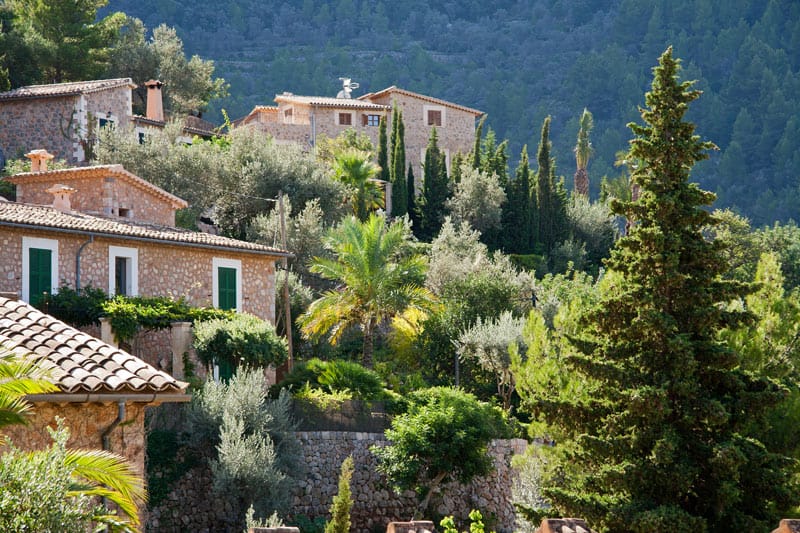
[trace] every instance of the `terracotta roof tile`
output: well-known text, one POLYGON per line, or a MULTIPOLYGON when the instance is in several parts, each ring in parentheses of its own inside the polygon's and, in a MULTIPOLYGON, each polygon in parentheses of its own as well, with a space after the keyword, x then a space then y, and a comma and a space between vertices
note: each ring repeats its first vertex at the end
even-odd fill
POLYGON ((0 344, 16 353, 31 355, 45 366, 52 369, 51 379, 63 393, 104 393, 127 392, 160 393, 182 393, 188 385, 179 381, 130 354, 111 346, 67 325, 21 301, 0 297, 0 344), (29 324, 20 332, 20 322, 29 324))
POLYGON ((76 233, 102 235, 110 237, 125 237, 142 240, 159 241, 165 244, 172 244, 216 248, 278 256, 288 256, 288 252, 275 248, 216 235, 179 228, 131 221, 124 221, 77 212, 65 213, 51 207, 11 202, 0 202, 0 225, 24 226, 34 229, 47 229, 64 230, 76 233))
POLYGON ((380 91, 363 95, 357 98, 363 101, 370 101, 375 98, 382 96, 386 94, 397 93, 402 94, 416 98, 433 103, 449 107, 470 113, 477 116, 485 115, 482 111, 464 106, 451 102, 400 88, 395 86, 392 86, 380 91))
POLYGON ((350 109, 357 109, 378 110, 385 111, 391 108, 388 106, 358 99, 352 99, 314 96, 302 96, 283 93, 275 96, 275 102, 284 102, 318 106, 323 107, 350 109))
POLYGON ((131 88, 137 87, 130 78, 119 78, 115 79, 97 80, 41 85, 34 85, 21 87, 7 92, 0 93, 0 101, 17 100, 21 99, 69 96, 83 94, 87 94, 103 90, 127 86, 131 88))

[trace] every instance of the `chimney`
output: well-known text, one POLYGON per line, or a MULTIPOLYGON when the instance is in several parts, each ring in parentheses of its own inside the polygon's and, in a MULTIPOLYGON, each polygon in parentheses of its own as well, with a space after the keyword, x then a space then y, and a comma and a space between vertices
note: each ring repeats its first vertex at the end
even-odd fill
POLYGON ((47 161, 54 158, 54 155, 50 154, 44 149, 36 149, 24 155, 31 160, 31 172, 42 172, 47 171, 47 161))
POLYGON ((163 103, 161 90, 163 83, 157 80, 152 80, 152 79, 144 83, 147 88, 147 99, 146 118, 162 122, 164 121, 163 103))
POLYGON ((54 195, 53 207, 59 211, 68 213, 72 211, 71 206, 70 195, 77 190, 73 188, 62 184, 57 184, 46 190, 46 192, 54 195))

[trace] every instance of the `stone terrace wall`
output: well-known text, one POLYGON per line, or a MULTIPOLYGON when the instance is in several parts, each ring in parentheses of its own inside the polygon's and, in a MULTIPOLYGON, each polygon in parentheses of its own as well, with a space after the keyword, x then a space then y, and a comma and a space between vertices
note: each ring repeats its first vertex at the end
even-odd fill
MULTIPOLYGON (((372 445, 386 445, 387 441, 382 433, 325 432, 297 432, 303 455, 300 463, 306 465, 306 471, 300 475, 292 497, 292 514, 327 518, 331 502, 338 489, 338 478, 342 461, 349 455, 353 455, 355 466, 351 486, 354 503, 351 513, 352 533, 367 533, 384 530, 389 521, 410 520, 417 503, 416 495, 410 490, 400 496, 395 494, 384 477, 377 473, 375 456, 369 450, 372 445)), ((495 517, 496 521, 487 524, 498 533, 515 531, 515 515, 511 500, 511 490, 516 474, 510 465, 512 455, 524 453, 526 442, 521 439, 492 441, 489 452, 494 460, 496 470, 487 477, 475 480, 471 485, 463 486, 455 483, 445 486, 444 497, 437 495, 433 497, 432 504, 438 516, 451 515, 465 522, 471 509, 480 509, 485 517, 495 517)), ((150 516, 145 531, 165 533, 220 531, 225 528, 224 519, 226 512, 215 499, 211 491, 211 474, 206 464, 191 470, 175 484, 172 491, 159 506, 148 510, 150 516)))
MULTIPOLYGON (((393 492, 385 478, 377 473, 376 460, 369 448, 374 445, 384 445, 388 443, 382 433, 330 432, 299 432, 298 436, 302 445, 304 461, 308 468, 305 478, 296 488, 293 501, 293 512, 311 517, 327 515, 333 497, 338 489, 338 475, 342 461, 349 455, 353 456, 355 467, 351 486, 354 503, 351 513, 352 531, 366 533, 377 530, 384 531, 388 521, 410 520, 417 503, 415 493, 408 491, 399 497, 393 492)), ((489 452, 495 461, 495 471, 486 478, 478 479, 466 487, 455 483, 445 486, 444 497, 433 496, 432 504, 438 515, 454 515, 457 519, 466 520, 471 509, 480 509, 484 516, 494 515, 497 520, 491 527, 498 532, 514 531, 515 515, 511 499, 511 488, 516 474, 510 465, 512 455, 524 453, 526 442, 521 439, 492 441, 489 452)))

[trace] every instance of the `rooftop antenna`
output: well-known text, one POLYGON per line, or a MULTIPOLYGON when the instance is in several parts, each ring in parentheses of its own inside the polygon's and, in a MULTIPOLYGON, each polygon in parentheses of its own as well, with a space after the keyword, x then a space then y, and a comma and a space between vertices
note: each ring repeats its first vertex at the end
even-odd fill
POLYGON ((351 93, 353 89, 359 88, 359 83, 351 81, 351 78, 346 78, 340 77, 339 79, 343 84, 343 89, 337 94, 337 98, 341 98, 348 99, 352 98, 351 93))

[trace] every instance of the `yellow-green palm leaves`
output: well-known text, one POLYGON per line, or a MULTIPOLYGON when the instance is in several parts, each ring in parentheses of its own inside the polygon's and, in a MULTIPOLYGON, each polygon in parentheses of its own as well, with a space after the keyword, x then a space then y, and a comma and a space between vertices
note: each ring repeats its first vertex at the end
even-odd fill
POLYGON ((360 220, 364 221, 370 212, 384 206, 384 201, 381 188, 376 179, 381 169, 371 161, 371 154, 357 149, 346 149, 334 155, 333 168, 335 178, 354 190, 351 200, 355 216, 360 220))
POLYGON ((372 215, 363 223, 353 217, 346 219, 328 234, 325 245, 336 255, 335 259, 315 258, 310 271, 339 284, 338 288, 326 292, 298 319, 304 335, 310 338, 318 338, 328 333, 332 344, 336 344, 344 331, 353 326, 360 326, 364 336, 363 363, 371 367, 374 336, 376 329, 384 320, 400 315, 409 308, 425 310, 432 304, 434 297, 423 285, 426 266, 425 257, 410 252, 410 230, 400 221, 387 226, 383 217, 372 215))
MULTIPOLYGON (((26 416, 30 413, 31 405, 25 399, 25 395, 51 392, 57 388, 45 378, 47 373, 38 365, 17 355, 0 345, 0 429, 11 424, 26 424, 26 416)), ((0 444, 2 444, 2 435, 0 435, 0 444)))

